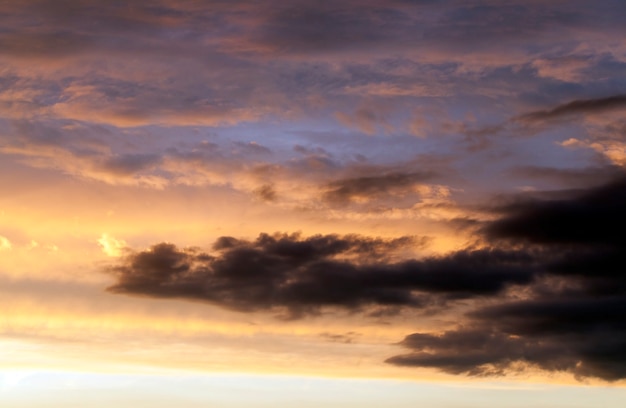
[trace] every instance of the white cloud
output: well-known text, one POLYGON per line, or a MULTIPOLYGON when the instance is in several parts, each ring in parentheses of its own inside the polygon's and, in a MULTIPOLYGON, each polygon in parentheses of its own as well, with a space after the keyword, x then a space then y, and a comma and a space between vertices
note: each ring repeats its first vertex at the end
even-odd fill
POLYGON ((112 257, 116 257, 121 255, 124 248, 127 247, 127 243, 123 240, 119 240, 112 237, 105 233, 104 232, 98 240, 99 245, 102 247, 102 251, 107 255, 112 257))
POLYGON ((0 251, 8 250, 12 249, 12 245, 10 241, 5 237, 4 236, 0 236, 0 251))

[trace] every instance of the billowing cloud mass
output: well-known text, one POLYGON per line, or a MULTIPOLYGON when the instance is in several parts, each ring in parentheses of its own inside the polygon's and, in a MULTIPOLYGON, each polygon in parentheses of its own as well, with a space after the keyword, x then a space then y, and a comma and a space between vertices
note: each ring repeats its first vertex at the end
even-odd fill
POLYGON ((392 251, 426 243, 425 239, 417 240, 406 237, 388 240, 348 236, 315 236, 304 239, 296 235, 261 235, 253 242, 227 237, 220 238, 214 246, 215 255, 192 249, 185 250, 168 243, 157 244, 149 250, 131 254, 123 264, 112 268, 119 281, 108 289, 110 292, 201 300, 237 310, 252 311, 271 309, 284 310, 293 316, 316 312, 322 307, 331 306, 354 309, 366 306, 402 306, 420 308, 446 300, 498 294, 509 285, 527 283, 532 279, 532 267, 524 268, 530 259, 503 251, 478 250, 459 252, 448 257, 397 261, 391 257, 392 251))
POLYGON ((548 371, 569 371, 580 377, 592 376, 610 380, 626 378, 626 327, 623 316, 626 305, 626 261, 623 232, 626 227, 626 218, 623 209, 626 204, 626 178, 605 185, 569 193, 569 197, 558 197, 521 201, 506 208, 504 217, 489 224, 483 231, 495 245, 505 239, 524 245, 516 252, 526 254, 539 247, 533 261, 540 271, 522 299, 501 301, 472 311, 458 329, 439 334, 417 333, 408 335, 401 344, 413 352, 389 358, 388 363, 407 366, 437 367, 447 372, 480 375, 506 372, 517 367, 516 363, 533 364, 548 371))

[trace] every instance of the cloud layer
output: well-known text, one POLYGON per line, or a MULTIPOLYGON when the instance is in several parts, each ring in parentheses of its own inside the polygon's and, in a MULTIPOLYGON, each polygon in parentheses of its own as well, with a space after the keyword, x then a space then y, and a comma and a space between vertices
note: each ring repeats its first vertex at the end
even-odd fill
POLYGON ((262 234, 253 242, 224 236, 216 242, 210 255, 197 249, 180 249, 164 242, 142 252, 132 252, 119 264, 109 269, 118 279, 109 292, 158 297, 197 300, 244 312, 275 311, 293 319, 335 308, 366 312, 373 307, 417 310, 436 306, 444 308, 461 301, 475 305, 456 328, 440 333, 413 333, 400 343, 412 353, 390 357, 386 362, 402 366, 434 367, 453 374, 488 375, 503 374, 529 365, 550 371, 568 371, 581 378, 589 376, 610 380, 626 378, 626 329, 622 317, 626 304, 626 258, 623 254, 626 198, 626 178, 602 186, 518 199, 497 209, 504 213, 500 218, 486 223, 479 230, 490 246, 482 249, 467 249, 440 256, 404 260, 400 251, 427 243, 407 237, 390 240, 357 236, 328 235, 305 238, 298 235, 262 234))

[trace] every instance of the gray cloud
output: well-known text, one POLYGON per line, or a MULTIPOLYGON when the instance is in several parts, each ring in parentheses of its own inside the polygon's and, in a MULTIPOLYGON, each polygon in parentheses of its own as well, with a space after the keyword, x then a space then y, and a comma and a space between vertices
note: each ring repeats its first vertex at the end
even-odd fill
POLYGON ((434 174, 430 172, 390 172, 386 174, 342 179, 334 181, 328 184, 328 189, 324 194, 324 198, 328 201, 335 204, 344 204, 356 199, 372 199, 384 195, 396 193, 410 193, 412 188, 433 178, 434 174))
POLYGON ((548 371, 567 371, 579 378, 595 377, 611 381, 626 378, 626 327, 623 316, 626 305, 626 261, 623 232, 626 225, 623 209, 626 204, 626 180, 622 179, 604 185, 571 192, 568 197, 520 202, 509 207, 504 217, 491 223, 483 230, 492 241, 504 246, 503 239, 526 244, 515 251, 532 257, 537 273, 528 286, 527 300, 505 300, 471 311, 460 327, 441 334, 415 333, 407 336, 401 344, 412 351, 408 354, 391 357, 387 362, 403 366, 434 367, 450 373, 476 375, 500 375, 519 368, 519 363, 532 365, 548 371))
POLYGON ((290 318, 298 318, 336 308, 369 314, 391 316, 399 310, 421 310, 435 306, 450 306, 463 299, 470 308, 457 327, 442 333, 413 333, 401 343, 410 352, 388 358, 387 363, 404 366, 431 367, 455 374, 482 375, 503 375, 530 365, 544 370, 569 372, 579 378, 594 377, 610 381, 626 378, 626 328, 622 317, 626 302, 626 257, 623 252, 626 198, 626 179, 620 178, 603 185, 534 196, 498 208, 500 218, 485 223, 479 232, 492 248, 462 250, 439 256, 408 260, 400 255, 407 249, 426 244, 427 240, 404 237, 393 240, 355 236, 320 235, 304 238, 298 235, 262 234, 254 241, 225 237, 218 239, 210 253, 195 249, 181 249, 172 244, 159 244, 146 251, 132 252, 118 264, 108 268, 117 280, 108 290, 113 293, 201 301, 244 312, 271 311, 290 318))
POLYGON ((117 278, 117 283, 107 289, 111 292, 167 298, 179 298, 204 301, 231 309, 250 312, 265 310, 284 312, 293 317, 314 313, 325 307, 337 307, 355 310, 369 306, 385 306, 418 308, 428 306, 429 301, 438 302, 498 294, 511 284, 526 284, 532 280, 533 271, 530 257, 504 251, 476 250, 461 251, 444 258, 433 257, 420 260, 398 261, 392 259, 393 252, 411 246, 424 245, 427 240, 417 240, 406 237, 390 240, 352 236, 341 237, 333 235, 302 238, 296 235, 270 235, 262 234, 254 241, 241 240, 230 237, 221 237, 214 245, 214 255, 195 250, 180 249, 172 244, 157 244, 147 251, 133 252, 120 264, 109 269, 117 278), (432 295, 436 295, 437 299, 429 300, 432 295))
POLYGON ((483 375, 502 375, 520 369, 519 363, 533 365, 547 371, 561 371, 573 373, 577 378, 594 377, 612 381, 626 378, 626 356, 623 351, 626 343, 626 328, 623 321, 623 311, 626 306, 626 297, 622 296, 600 298, 575 296, 567 297, 562 295, 551 299, 535 299, 517 302, 506 302, 499 305, 480 309, 470 315, 474 319, 463 327, 437 335, 422 333, 408 335, 401 344, 410 349, 411 353, 392 357, 386 361, 392 364, 404 366, 434 367, 453 374, 483 375))

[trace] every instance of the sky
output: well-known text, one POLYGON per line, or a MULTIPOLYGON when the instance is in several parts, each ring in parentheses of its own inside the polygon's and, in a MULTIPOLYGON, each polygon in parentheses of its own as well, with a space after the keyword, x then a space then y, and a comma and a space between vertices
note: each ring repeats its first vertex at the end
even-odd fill
POLYGON ((109 1, 83 0, 0 0, 0 398, 7 407, 126 406, 300 407, 415 406, 454 408, 542 405, 548 407, 620 406, 626 397, 626 238, 626 5, 623 1, 419 0, 252 1, 194 0, 109 1))

